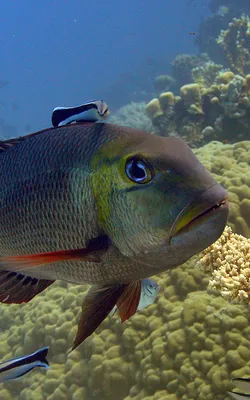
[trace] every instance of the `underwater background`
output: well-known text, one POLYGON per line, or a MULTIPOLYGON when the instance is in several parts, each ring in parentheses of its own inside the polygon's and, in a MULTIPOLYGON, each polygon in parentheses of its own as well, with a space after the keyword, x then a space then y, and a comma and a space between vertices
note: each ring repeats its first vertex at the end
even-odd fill
MULTIPOLYGON (((109 1, 27 1, 2 0, 0 39, 1 59, 0 74, 0 134, 1 140, 26 134, 51 126, 51 112, 55 106, 73 106, 95 98, 102 99, 108 103, 111 113, 109 122, 141 129, 163 136, 177 136, 185 140, 218 182, 228 189, 230 205, 229 224, 234 232, 250 239, 250 5, 248 0, 221 0, 109 1)), ((153 278, 162 288, 154 303, 122 325, 116 316, 106 319, 94 334, 77 349, 68 354, 74 339, 83 297, 89 287, 58 282, 25 305, 0 305, 0 361, 30 353, 43 346, 50 346, 49 359, 51 367, 47 372, 36 369, 19 380, 0 385, 0 399, 43 400, 228 400, 232 398, 227 392, 233 390, 232 377, 250 377, 250 327, 249 304, 236 304, 208 289, 208 277, 202 269, 197 267, 198 255, 183 265, 153 278)), ((222 249, 216 257, 224 258, 222 249)))

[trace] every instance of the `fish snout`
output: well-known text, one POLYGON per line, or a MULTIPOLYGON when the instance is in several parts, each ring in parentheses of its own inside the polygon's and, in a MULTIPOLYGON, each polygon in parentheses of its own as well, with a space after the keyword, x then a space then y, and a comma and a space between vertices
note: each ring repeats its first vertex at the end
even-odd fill
POLYGON ((192 202, 181 211, 175 220, 170 230, 169 243, 171 242, 171 239, 181 233, 187 232, 191 230, 196 226, 204 223, 211 218, 217 216, 218 218, 218 222, 221 221, 221 225, 224 225, 222 231, 225 227, 228 215, 228 195, 226 190, 219 184, 215 184, 193 200, 192 202))

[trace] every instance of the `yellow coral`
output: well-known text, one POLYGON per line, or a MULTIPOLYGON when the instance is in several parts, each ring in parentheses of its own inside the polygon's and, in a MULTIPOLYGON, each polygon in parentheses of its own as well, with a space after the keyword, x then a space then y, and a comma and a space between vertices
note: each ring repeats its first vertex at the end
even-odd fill
POLYGON ((227 226, 222 235, 217 241, 208 248, 203 251, 202 257, 198 263, 198 266, 203 267, 205 271, 211 275, 211 279, 209 282, 209 288, 217 290, 224 298, 230 301, 234 300, 235 302, 250 304, 250 239, 245 238, 244 236, 233 233, 231 228, 227 226))
POLYGON ((175 97, 173 93, 171 92, 164 92, 159 96, 159 100, 161 108, 164 111, 168 109, 170 107, 174 106, 175 102, 175 97))
POLYGON ((154 119, 164 114, 162 112, 159 100, 157 98, 153 98, 146 106, 146 112, 149 118, 154 119))
POLYGON ((187 108, 187 111, 191 113, 192 114, 203 114, 202 106, 202 102, 201 89, 200 85, 195 83, 191 83, 193 84, 188 84, 181 87, 180 92, 180 94, 187 108))
POLYGON ((235 74, 231 71, 226 71, 218 75, 217 80, 216 78, 216 82, 220 84, 220 83, 227 84, 235 77, 235 74))
POLYGON ((232 228, 234 232, 244 235, 246 237, 250 238, 250 141, 243 141, 232 145, 214 141, 199 149, 195 149, 194 151, 197 157, 202 161, 205 166, 212 174, 216 180, 228 190, 230 207, 229 224, 232 228))

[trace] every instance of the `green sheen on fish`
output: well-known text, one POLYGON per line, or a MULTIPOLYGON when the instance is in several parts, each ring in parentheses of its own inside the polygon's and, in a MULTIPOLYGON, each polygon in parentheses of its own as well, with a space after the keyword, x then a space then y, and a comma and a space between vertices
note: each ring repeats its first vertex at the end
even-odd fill
POLYGON ((77 284, 89 283, 93 285, 83 304, 83 313, 79 324, 75 347, 91 334, 116 305, 123 320, 127 319, 136 312, 140 300, 141 280, 179 265, 217 240, 223 231, 226 224, 228 214, 227 193, 211 176, 184 142, 176 138, 164 138, 141 131, 109 124, 79 123, 72 125, 49 129, 24 137, 0 143, 0 301, 8 303, 20 303, 29 301, 36 295, 58 279, 77 284))

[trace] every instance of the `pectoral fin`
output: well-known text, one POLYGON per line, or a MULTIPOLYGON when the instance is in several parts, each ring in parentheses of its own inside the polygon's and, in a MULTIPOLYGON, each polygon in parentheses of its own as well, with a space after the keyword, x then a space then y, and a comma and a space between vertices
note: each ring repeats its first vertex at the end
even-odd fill
POLYGON ((77 334, 72 349, 73 350, 81 344, 86 338, 92 334, 108 315, 115 305, 118 300, 122 294, 124 290, 127 285, 122 284, 120 285, 99 287, 101 286, 92 286, 85 297, 83 303, 82 308, 82 312, 78 326, 77 334))
POLYGON ((73 350, 83 342, 87 337, 91 335, 110 313, 116 305, 118 309, 122 322, 130 318, 137 310, 140 299, 141 289, 141 281, 129 284, 120 284, 112 286, 106 286, 102 287, 98 286, 92 286, 85 297, 82 307, 82 312, 78 327, 77 333, 72 350, 73 350))

